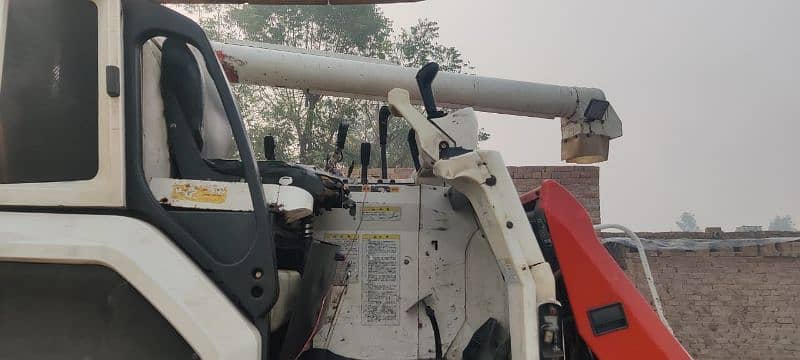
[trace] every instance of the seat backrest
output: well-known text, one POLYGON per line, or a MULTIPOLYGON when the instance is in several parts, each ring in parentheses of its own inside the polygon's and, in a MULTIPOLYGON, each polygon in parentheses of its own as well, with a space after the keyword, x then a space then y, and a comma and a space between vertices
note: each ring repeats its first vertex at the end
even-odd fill
POLYGON ((164 115, 164 103, 161 96, 160 83, 162 57, 160 47, 160 41, 152 39, 143 44, 142 49, 142 114, 143 170, 148 181, 154 178, 170 178, 170 160, 168 146, 166 121, 164 115))
POLYGON ((206 81, 203 76, 206 71, 204 62, 202 67, 196 55, 184 41, 178 39, 168 38, 163 42, 160 80, 161 94, 164 105, 164 115, 167 126, 167 136, 173 176, 187 179, 230 180, 230 176, 221 174, 213 169, 210 163, 204 160, 213 152, 220 152, 220 146, 206 147, 206 133, 209 138, 229 143, 232 138, 228 127, 220 126, 219 121, 215 122, 217 130, 226 128, 229 132, 220 135, 213 131, 204 131, 207 98, 209 93, 216 95, 216 91, 207 91, 206 81))
MULTIPOLYGON (((197 122, 192 136, 197 137, 201 145, 200 156, 205 159, 229 158, 234 153, 235 147, 231 130, 222 103, 215 86, 206 69, 206 64, 198 50, 190 45, 175 46, 174 41, 170 41, 172 67, 180 71, 171 70, 174 81, 182 81, 177 72, 197 69, 195 76, 199 71, 200 81, 195 77, 193 84, 176 88, 173 83, 162 84, 162 68, 168 65, 162 63, 162 51, 164 38, 153 38, 143 44, 142 67, 142 91, 143 149, 144 171, 147 178, 169 178, 172 172, 170 168, 171 161, 168 145, 166 110, 162 93, 167 90, 176 97, 187 97, 185 93, 192 92, 196 97, 199 90, 203 94, 193 100, 190 94, 188 101, 197 122), (194 58, 194 62, 187 56, 186 47, 194 58), (177 95, 174 91, 183 91, 184 95, 177 95), (164 85, 168 85, 169 89, 164 90, 164 85)), ((176 107, 180 108, 187 103, 171 104, 169 111, 173 112, 176 107)))

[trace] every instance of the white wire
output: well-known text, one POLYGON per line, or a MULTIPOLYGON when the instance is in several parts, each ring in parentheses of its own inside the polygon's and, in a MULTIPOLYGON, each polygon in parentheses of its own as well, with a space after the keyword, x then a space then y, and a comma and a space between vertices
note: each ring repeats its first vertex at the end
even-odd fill
MULTIPOLYGON (((651 271, 649 263, 647 259, 644 247, 639 237, 627 227, 617 224, 601 224, 593 226, 595 230, 600 231, 606 229, 615 229, 624 232, 626 236, 630 238, 636 246, 644 272, 645 276, 657 314, 661 320, 670 332, 673 333, 663 312, 660 296, 658 294, 651 271)), ((601 239, 601 243, 605 244, 607 241, 601 239)))

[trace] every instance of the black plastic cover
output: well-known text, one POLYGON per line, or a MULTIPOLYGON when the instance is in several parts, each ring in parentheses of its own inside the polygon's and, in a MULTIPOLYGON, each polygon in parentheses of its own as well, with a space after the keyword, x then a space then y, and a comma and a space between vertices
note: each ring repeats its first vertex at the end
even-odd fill
POLYGON ((107 94, 111 97, 118 97, 121 95, 120 80, 120 69, 116 66, 110 65, 106 67, 106 90, 107 94))
POLYGON ((589 311, 589 319, 594 335, 599 336, 610 332, 627 328, 628 326, 623 307, 621 303, 616 303, 609 305, 594 309, 589 311))

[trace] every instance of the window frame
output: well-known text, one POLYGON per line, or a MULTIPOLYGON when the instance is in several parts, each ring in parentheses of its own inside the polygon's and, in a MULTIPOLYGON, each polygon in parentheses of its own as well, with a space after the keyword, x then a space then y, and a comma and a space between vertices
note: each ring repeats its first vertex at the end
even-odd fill
MULTIPOLYGON (((0 206, 45 206, 92 207, 121 207, 125 205, 124 181, 125 171, 124 147, 123 94, 118 97, 112 97, 106 93, 106 66, 115 66, 120 69, 120 90, 124 89, 122 75, 122 29, 120 0, 87 0, 94 3, 97 8, 98 45, 98 140, 98 170, 93 179, 72 181, 6 184, 0 184, 0 206)), ((0 32, 0 83, 2 79, 2 61, 5 48, 5 25, 9 0, 0 0, 0 32)))
MULTIPOLYGON (((3 71, 3 67, 5 51, 5 43, 7 23, 7 11, 9 1, 5 0, 0 0, 0 89, 2 85, 3 71)), ((6 153, 0 153, 0 167, 4 167, 7 166, 6 153)), ((4 138, 4 130, 1 122, 0 125, 0 139, 4 138)))
POLYGON ((5 50, 5 42, 7 22, 7 11, 9 0, 0 0, 0 87, 2 84, 3 62, 5 50))

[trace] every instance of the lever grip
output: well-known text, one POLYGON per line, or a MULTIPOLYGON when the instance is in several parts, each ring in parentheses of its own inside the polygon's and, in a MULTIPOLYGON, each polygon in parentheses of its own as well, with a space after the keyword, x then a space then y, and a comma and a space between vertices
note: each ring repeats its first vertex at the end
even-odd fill
POLYGON ((381 179, 388 179, 387 148, 388 127, 388 123, 391 113, 390 109, 386 106, 381 106, 379 113, 379 133, 380 149, 381 171, 381 179))
POLYGON ((388 127, 388 122, 391 115, 391 111, 390 111, 389 107, 384 105, 380 108, 379 113, 379 122, 378 120, 379 128, 379 141, 381 146, 385 148, 386 143, 387 145, 388 127))
POLYGON ((345 121, 341 121, 339 125, 337 133, 336 145, 336 149, 340 149, 340 150, 344 148, 349 128, 349 122, 345 121))
POLYGON ((370 164, 371 148, 371 143, 365 142, 361 144, 360 158, 361 157, 361 184, 367 184, 368 178, 367 172, 370 164))
POLYGON ((408 133, 407 140, 412 159, 416 170, 419 170, 421 167, 419 156, 419 150, 416 141, 416 133, 414 129, 410 129, 408 133))
POLYGON ((275 155, 275 151, 276 145, 274 136, 269 135, 264 137, 264 150, 265 158, 268 160, 274 160, 276 159, 275 155))
POLYGON ((429 62, 421 68, 416 75, 416 80, 425 109, 429 119, 439 118, 445 116, 446 112, 437 110, 436 104, 432 88, 432 83, 439 71, 439 65, 434 62, 429 62))

